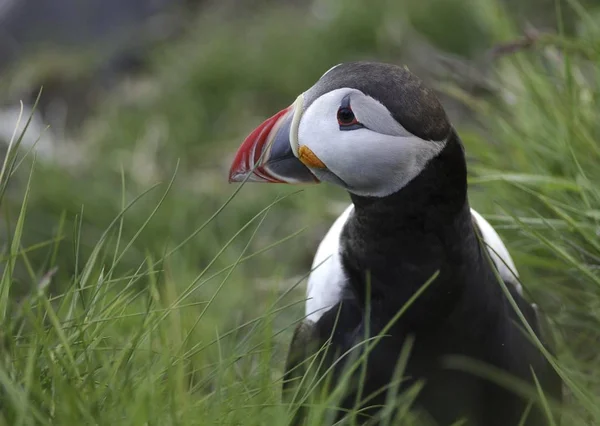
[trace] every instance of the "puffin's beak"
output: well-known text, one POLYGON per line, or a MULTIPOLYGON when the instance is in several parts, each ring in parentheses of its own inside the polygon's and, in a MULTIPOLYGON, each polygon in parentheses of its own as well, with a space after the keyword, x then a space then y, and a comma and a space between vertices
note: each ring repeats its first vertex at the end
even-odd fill
POLYGON ((297 141, 298 125, 302 109, 302 96, 299 96, 295 103, 268 119, 255 129, 245 140, 238 150, 229 172, 229 182, 241 182, 245 180, 255 182, 280 183, 318 183, 319 181, 297 157, 297 141))

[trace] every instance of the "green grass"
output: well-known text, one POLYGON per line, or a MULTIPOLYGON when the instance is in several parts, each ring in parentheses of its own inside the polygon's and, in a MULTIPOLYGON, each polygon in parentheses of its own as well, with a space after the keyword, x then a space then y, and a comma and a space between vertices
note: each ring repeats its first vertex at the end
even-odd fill
MULTIPOLYGON (((459 14, 462 30, 447 37, 428 9, 434 2, 377 1, 367 10, 354 0, 339 7, 337 2, 318 1, 311 11, 282 5, 226 19, 213 14, 201 17, 182 39, 157 48, 149 59, 147 74, 125 82, 102 100, 69 140, 81 161, 67 167, 54 165, 13 146, 0 175, 0 204, 2 211, 0 265, 0 423, 10 425, 45 424, 285 424, 294 410, 280 400, 282 367, 292 330, 303 314, 304 280, 318 241, 348 201, 346 194, 327 186, 299 188, 264 185, 231 186, 226 183, 227 167, 243 137, 262 119, 288 104, 333 64, 357 58, 399 62, 410 45, 425 40, 457 54, 476 56, 489 46, 518 38, 517 26, 495 0, 458 2, 465 6, 449 9, 459 14)), ((557 349, 556 365, 567 382, 567 403, 563 410, 563 425, 600 424, 600 378, 598 342, 600 335, 600 155, 598 115, 598 26, 592 14, 572 1, 560 5, 581 27, 580 34, 543 36, 534 47, 490 62, 493 95, 477 96, 444 79, 433 82, 449 98, 456 98, 471 108, 458 126, 469 156, 472 205, 499 229, 515 259, 528 295, 548 314, 557 349)), ((316 401, 311 424, 322 424, 332 401, 316 401)), ((398 397, 400 407, 408 407, 417 387, 398 397)))

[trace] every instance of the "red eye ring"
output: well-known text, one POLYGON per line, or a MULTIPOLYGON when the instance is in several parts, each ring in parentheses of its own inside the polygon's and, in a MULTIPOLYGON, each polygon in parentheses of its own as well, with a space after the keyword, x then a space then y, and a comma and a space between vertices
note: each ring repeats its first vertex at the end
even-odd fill
POLYGON ((351 108, 342 106, 338 109, 337 116, 338 124, 342 127, 347 126, 351 126, 359 124, 359 123, 354 114, 351 108))

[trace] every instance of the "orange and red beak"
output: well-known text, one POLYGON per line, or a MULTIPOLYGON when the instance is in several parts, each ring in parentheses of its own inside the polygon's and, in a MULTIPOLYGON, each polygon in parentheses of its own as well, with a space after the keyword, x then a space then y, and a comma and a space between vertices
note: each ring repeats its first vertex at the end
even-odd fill
POLYGON ((229 182, 245 182, 243 181, 274 183, 318 183, 319 181, 303 163, 298 158, 298 147, 297 140, 298 124, 301 113, 302 96, 295 103, 279 112, 259 125, 245 140, 238 150, 229 172, 229 182))

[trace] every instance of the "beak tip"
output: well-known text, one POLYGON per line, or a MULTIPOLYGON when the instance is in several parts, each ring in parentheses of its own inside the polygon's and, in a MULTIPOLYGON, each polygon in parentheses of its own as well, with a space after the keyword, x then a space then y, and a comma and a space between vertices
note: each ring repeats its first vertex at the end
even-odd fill
POLYGON ((294 184, 299 183, 313 183, 319 181, 312 173, 297 157, 290 141, 290 135, 295 108, 294 103, 266 120, 248 135, 238 150, 229 171, 228 183, 245 182, 282 183, 294 184))
POLYGON ((255 182, 275 182, 259 175, 253 170, 248 170, 245 168, 240 168, 232 167, 229 173, 228 180, 229 183, 255 182))
POLYGON ((232 167, 229 172, 228 177, 228 182, 231 183, 235 183, 242 182, 248 174, 234 167, 232 167))
POLYGON ((228 174, 228 183, 236 183, 243 182, 245 179, 252 171, 247 169, 248 168, 244 160, 244 147, 242 146, 238 151, 233 161, 230 166, 228 174))

